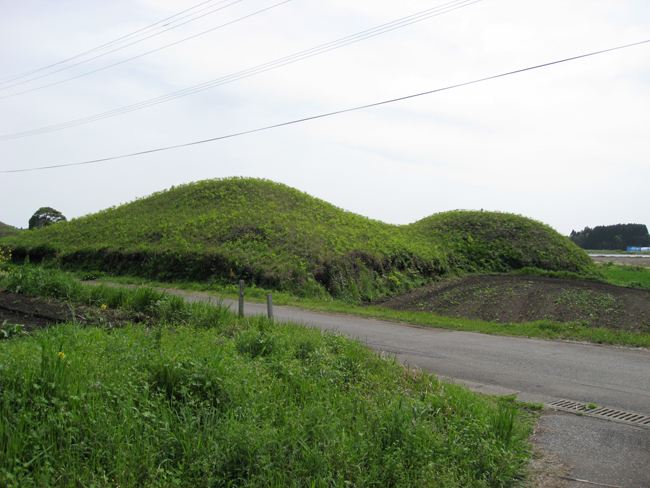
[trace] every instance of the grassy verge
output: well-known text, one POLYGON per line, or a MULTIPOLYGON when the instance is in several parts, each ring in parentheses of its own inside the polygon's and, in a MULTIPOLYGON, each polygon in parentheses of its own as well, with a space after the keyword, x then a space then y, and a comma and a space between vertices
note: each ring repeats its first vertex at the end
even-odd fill
MULTIPOLYGON (((331 299, 313 299, 296 297, 290 294, 273 291, 273 301, 275 305, 285 305, 315 311, 344 314, 424 326, 478 332, 497 335, 527 337, 554 340, 582 341, 600 344, 621 345, 635 347, 650 347, 650 335, 641 332, 619 331, 598 327, 589 327, 577 322, 557 322, 546 320, 519 323, 505 322, 495 322, 438 316, 425 312, 398 311, 378 306, 360 306, 339 300, 331 299)), ((218 288, 195 282, 164 283, 158 282, 145 282, 149 286, 207 292, 223 298, 238 299, 238 288, 233 285, 218 288)), ((259 303, 266 303, 266 294, 272 292, 261 288, 246 288, 246 300, 259 303)), ((143 284, 143 279, 130 277, 102 277, 101 280, 107 283, 132 284, 143 284)))
MULTIPOLYGON (((431 327, 478 332, 496 335, 526 337, 553 340, 583 341, 599 344, 619 345, 650 348, 650 335, 641 332, 620 331, 597 327, 590 327, 577 322, 558 322, 547 320, 517 323, 507 322, 495 322, 439 316, 426 312, 399 311, 377 306, 362 306, 329 297, 319 298, 303 298, 287 293, 279 292, 257 287, 247 287, 246 292, 246 300, 259 303, 265 303, 267 294, 272 292, 274 304, 280 306, 291 306, 308 310, 344 314, 431 327)), ((169 283, 154 281, 148 281, 140 277, 118 276, 107 276, 101 273, 76 272, 72 274, 64 274, 77 280, 90 279, 103 283, 111 283, 127 285, 146 285, 152 287, 205 292, 212 295, 237 300, 239 291, 235 285, 220 286, 194 282, 181 282, 169 283)), ((634 268, 621 271, 628 281, 617 282, 607 275, 609 281, 613 284, 630 286, 629 281, 639 279, 638 273, 645 275, 645 269, 638 271, 636 267, 607 265, 602 269, 634 268)), ((17 273, 21 270, 40 269, 22 266, 9 265, 10 269, 17 273)), ((52 295, 61 299, 68 299, 68 291, 52 295)), ((54 274, 64 275, 61 271, 49 270, 54 274)), ((92 298, 79 300, 92 302, 92 298)))
POLYGON ((600 270, 606 277, 609 282, 616 285, 650 290, 650 269, 641 266, 623 265, 617 265, 610 262, 608 263, 604 263, 599 266, 600 270))
POLYGON ((162 281, 197 281, 223 286, 244 280, 257 286, 311 298, 333 298, 358 303, 409 291, 440 277, 458 273, 505 272, 526 267, 596 276, 597 269, 587 254, 568 239, 541 222, 506 213, 458 210, 432 215, 408 225, 391 225, 348 212, 283 184, 252 178, 229 178, 186 184, 119 206, 79 218, 0 239, 0 246, 9 246, 16 264, 28 261, 74 270, 101 271, 115 275, 134 275, 162 281))
MULTIPOLYGON (((584 341, 601 344, 623 345, 637 347, 650 347, 650 338, 647 334, 624 331, 615 331, 605 328, 592 328, 573 322, 566 323, 543 320, 532 322, 517 323, 505 322, 494 322, 437 316, 430 313, 422 312, 398 311, 375 306, 361 307, 341 302, 324 303, 288 298, 286 304, 311 310, 354 315, 364 317, 431 327, 478 332, 497 335, 526 337, 556 340, 584 341)), ((277 304, 282 304, 286 301, 280 300, 277 304)))
POLYGON ((21 269, 0 277, 0 287, 103 307, 123 307, 149 315, 153 322, 109 330, 68 324, 0 342, 0 486, 249 486, 262 487, 399 486, 492 487, 511 486, 521 478, 531 448, 525 441, 531 425, 511 402, 490 400, 456 386, 441 383, 426 373, 411 371, 341 336, 258 318, 239 319, 224 308, 190 303, 145 286, 134 290, 84 286, 72 277, 53 270, 21 269))

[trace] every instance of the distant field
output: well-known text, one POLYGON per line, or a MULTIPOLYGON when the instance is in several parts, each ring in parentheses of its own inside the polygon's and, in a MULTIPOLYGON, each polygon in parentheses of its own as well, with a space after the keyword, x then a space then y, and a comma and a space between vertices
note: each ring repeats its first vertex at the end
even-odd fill
POLYGON ((625 255, 622 254, 618 255, 598 256, 590 255, 591 259, 596 263, 598 263, 601 270, 603 265, 612 264, 624 266, 639 267, 650 268, 650 255, 636 254, 638 255, 625 255))
POLYGON ((616 250, 585 250, 589 255, 596 254, 616 254, 633 256, 638 255, 643 255, 650 256, 649 252, 628 251, 616 250))
POLYGON ((641 265, 623 265, 604 263, 599 266, 601 271, 611 283, 623 286, 650 289, 650 269, 641 265))

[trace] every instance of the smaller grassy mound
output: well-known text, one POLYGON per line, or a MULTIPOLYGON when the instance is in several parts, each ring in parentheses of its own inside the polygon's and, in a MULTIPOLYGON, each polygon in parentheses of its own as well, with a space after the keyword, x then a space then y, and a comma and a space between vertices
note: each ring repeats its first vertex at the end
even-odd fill
POLYGON ((517 417, 517 408, 508 402, 491 403, 462 388, 439 383, 433 376, 408 370, 339 335, 319 332, 295 325, 274 323, 262 318, 240 319, 223 308, 187 303, 147 288, 132 291, 84 286, 53 270, 23 270, 10 278, 12 287, 59 296, 64 293, 81 301, 102 306, 123 305, 149 314, 157 322, 108 330, 69 324, 0 342, 0 485, 5 486, 79 486, 79 480, 95 486, 270 487, 394 486, 507 487, 519 481, 529 453, 525 438, 531 429, 517 417))
POLYGON ((448 250, 450 265, 467 272, 505 272, 529 267, 552 271, 566 271, 589 276, 598 274, 597 268, 587 254, 567 238, 546 225, 531 219, 508 213, 474 211, 453 211, 434 215, 410 225, 411 231, 426 238, 448 250))

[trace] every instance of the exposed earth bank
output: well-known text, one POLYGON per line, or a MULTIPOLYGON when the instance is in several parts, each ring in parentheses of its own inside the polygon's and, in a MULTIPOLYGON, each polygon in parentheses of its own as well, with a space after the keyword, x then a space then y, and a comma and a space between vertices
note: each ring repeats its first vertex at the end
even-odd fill
MULTIPOLYGON (((503 274, 488 275, 472 275, 444 280, 403 295, 387 298, 373 304, 399 310, 430 312, 442 316, 466 318, 505 323, 515 323, 545 320, 553 322, 576 322, 585 326, 650 333, 650 291, 623 287, 596 282, 503 274)), ((84 324, 114 327, 123 325, 126 321, 147 322, 147 317, 122 311, 108 310, 63 304, 59 302, 0 291, 0 323, 21 324, 26 331, 42 328, 63 321, 77 320, 84 324)))
POLYGON ((543 277, 497 274, 493 275, 472 275, 445 280, 403 295, 379 301, 374 304, 397 310, 430 312, 440 316, 457 317, 509 323, 528 322, 542 320, 561 322, 577 322, 582 325, 620 330, 650 332, 650 291, 616 286, 604 283, 543 277))
MULTIPOLYGON (((20 324, 25 332, 41 329, 63 322, 76 321, 87 326, 96 326, 108 328, 119 327, 129 323, 147 322, 149 318, 141 314, 123 310, 101 309, 74 304, 68 304, 49 299, 38 297, 31 297, 0 290, 0 325, 4 329, 9 325, 20 324)), ((0 339, 4 335, 0 333, 0 339)))

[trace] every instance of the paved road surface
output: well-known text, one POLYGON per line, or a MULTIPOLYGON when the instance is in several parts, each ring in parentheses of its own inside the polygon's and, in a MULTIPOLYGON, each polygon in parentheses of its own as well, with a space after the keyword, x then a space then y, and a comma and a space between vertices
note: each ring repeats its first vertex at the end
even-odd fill
MULTIPOLYGON (((278 321, 291 321, 326 330, 336 331, 358 339, 378 351, 394 354, 402 362, 464 383, 473 390, 493 394, 517 394, 520 400, 547 404, 556 399, 566 399, 650 415, 650 351, 645 350, 498 336, 429 328, 356 317, 306 311, 289 307, 276 307, 273 314, 278 321)), ((571 414, 543 415, 537 445, 557 454, 563 462, 573 467, 570 476, 602 484, 630 488, 650 488, 650 430, 571 414)), ((266 305, 246 303, 246 314, 266 314, 266 305)), ((206 300, 208 295, 182 292, 189 300, 206 300)), ((574 481, 561 486, 596 486, 574 481)), ((224 300, 234 310, 238 310, 235 301, 224 300)))
MULTIPOLYGON (((357 338, 377 351, 395 354, 403 362, 448 377, 496 385, 541 398, 563 398, 616 408, 650 415, 650 351, 645 350, 498 336, 409 325, 351 316, 312 312, 289 307, 276 307, 273 312, 278 321, 291 321, 326 330, 332 330, 357 338)), ((246 313, 266 315, 266 305, 246 302, 246 313)), ((203 299, 204 294, 189 294, 190 299, 203 299)), ((235 311, 238 305, 233 301, 224 300, 235 311)))

